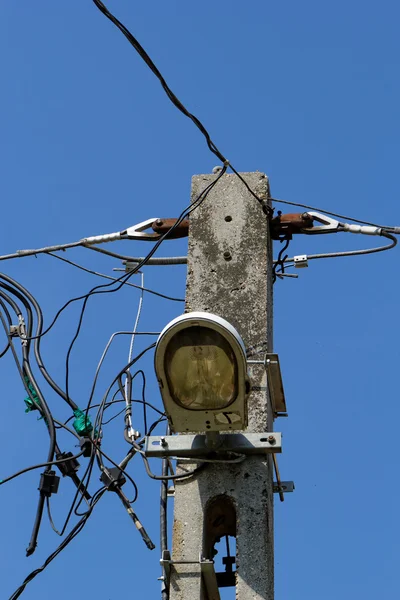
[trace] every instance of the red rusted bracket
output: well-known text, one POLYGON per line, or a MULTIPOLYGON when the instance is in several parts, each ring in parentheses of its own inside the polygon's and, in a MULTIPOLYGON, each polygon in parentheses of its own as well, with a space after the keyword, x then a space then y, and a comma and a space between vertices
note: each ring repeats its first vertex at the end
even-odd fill
MULTIPOLYGON (((168 231, 174 226, 178 219, 168 218, 166 219, 156 219, 152 225, 152 229, 156 232, 160 234, 164 234, 168 231)), ((184 237, 188 236, 189 220, 185 219, 180 223, 168 237, 167 239, 175 239, 184 237)))
POLYGON ((306 228, 312 228, 314 220, 312 216, 307 213, 291 213, 287 214, 281 214, 273 218, 270 223, 271 237, 275 240, 281 239, 282 236, 291 236, 294 234, 298 234, 303 232, 302 230, 306 228))

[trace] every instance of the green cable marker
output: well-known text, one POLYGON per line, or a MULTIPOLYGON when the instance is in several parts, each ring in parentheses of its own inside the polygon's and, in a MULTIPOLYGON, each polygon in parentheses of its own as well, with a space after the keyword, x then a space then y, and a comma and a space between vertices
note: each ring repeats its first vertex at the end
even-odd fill
POLYGON ((29 380, 29 378, 25 377, 25 380, 29 389, 31 396, 27 396, 24 400, 24 401, 26 405, 25 413, 28 413, 34 410, 39 410, 41 407, 40 401, 36 392, 33 386, 29 380))
POLYGON ((86 413, 79 408, 73 411, 75 418, 73 423, 73 427, 79 436, 84 437, 89 437, 93 430, 93 426, 90 419, 90 416, 85 414, 86 413))

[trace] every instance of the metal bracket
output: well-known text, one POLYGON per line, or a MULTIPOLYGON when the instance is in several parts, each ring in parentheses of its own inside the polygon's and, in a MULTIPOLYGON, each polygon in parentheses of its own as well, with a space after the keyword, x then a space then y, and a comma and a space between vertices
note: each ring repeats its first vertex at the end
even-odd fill
POLYGON ((308 267, 308 259, 307 255, 296 255, 298 256, 294 256, 294 264, 295 268, 304 268, 308 267))
POLYGON ((273 492, 276 493, 286 493, 293 492, 295 488, 294 482, 292 481, 281 481, 280 483, 276 482, 273 483, 273 492))
POLYGON ((236 453, 248 455, 256 455, 272 453, 282 453, 281 433, 275 432, 267 432, 265 433, 236 433, 220 434, 220 445, 216 448, 210 449, 207 438, 205 434, 191 435, 181 434, 173 436, 150 436, 146 438, 144 452, 147 457, 170 457, 170 456, 190 458, 199 458, 207 456, 212 452, 216 455, 235 452, 236 453))
POLYGON ((203 579, 207 594, 207 600, 220 600, 220 596, 214 564, 214 560, 207 560, 201 557, 201 555, 197 561, 187 561, 189 560, 177 561, 171 560, 171 553, 166 549, 162 554, 160 562, 163 571, 163 575, 161 578, 167 590, 170 588, 171 568, 175 565, 199 565, 203 579))
POLYGON ((10 332, 10 337, 19 337, 20 335, 20 325, 11 325, 10 327, 9 334, 10 332))
POLYGON ((220 596, 218 584, 214 566, 214 561, 210 560, 201 559, 200 562, 201 571, 207 594, 208 600, 220 600, 220 596))

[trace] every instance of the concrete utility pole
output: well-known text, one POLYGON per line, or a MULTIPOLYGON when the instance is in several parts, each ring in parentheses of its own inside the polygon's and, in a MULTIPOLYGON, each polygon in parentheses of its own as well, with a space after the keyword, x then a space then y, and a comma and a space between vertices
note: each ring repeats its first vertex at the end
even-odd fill
MULTIPOLYGON (((211 464, 194 478, 176 484, 175 496, 170 594, 170 600, 216 600, 218 594, 208 599, 204 582, 207 575, 199 563, 199 556, 212 560, 215 542, 227 535, 236 536, 236 600, 274 600, 273 507, 273 469, 271 456, 248 456, 245 461, 234 465, 222 464, 211 464)), ((237 329, 253 359, 263 361, 267 352, 272 352, 272 252, 267 219, 259 205, 236 175, 225 174, 201 206, 190 215, 186 311, 207 311, 225 318, 237 329)), ((252 390, 248 402, 249 423, 247 431, 260 433, 273 430, 272 412, 268 397, 265 369, 263 365, 253 363, 250 367, 252 390)), ((259 197, 266 201, 269 196, 268 180, 264 174, 257 172, 242 175, 259 197)), ((217 175, 196 175, 192 182, 192 201, 217 175)))

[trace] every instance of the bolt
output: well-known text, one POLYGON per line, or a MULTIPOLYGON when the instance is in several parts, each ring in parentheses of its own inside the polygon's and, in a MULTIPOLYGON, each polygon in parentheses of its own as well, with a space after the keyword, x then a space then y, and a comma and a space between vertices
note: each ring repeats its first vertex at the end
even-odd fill
POLYGON ((168 446, 168 444, 165 438, 166 437, 161 437, 160 440, 161 446, 164 447, 168 446))
POLYGON ((276 443, 276 440, 274 436, 272 435, 271 434, 268 438, 268 442, 272 445, 276 443))
POLYGON ((157 226, 161 226, 163 224, 163 220, 161 219, 157 219, 155 223, 156 223, 157 226))
POLYGON ((232 256, 230 252, 229 251, 225 251, 223 254, 225 260, 228 261, 232 259, 232 256))

